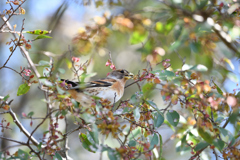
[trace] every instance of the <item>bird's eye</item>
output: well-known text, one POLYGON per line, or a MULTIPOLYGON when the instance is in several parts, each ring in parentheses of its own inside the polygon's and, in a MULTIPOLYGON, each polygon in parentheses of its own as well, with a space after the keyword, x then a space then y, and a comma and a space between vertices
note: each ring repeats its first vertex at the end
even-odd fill
POLYGON ((120 73, 124 73, 124 70, 121 70, 120 73))

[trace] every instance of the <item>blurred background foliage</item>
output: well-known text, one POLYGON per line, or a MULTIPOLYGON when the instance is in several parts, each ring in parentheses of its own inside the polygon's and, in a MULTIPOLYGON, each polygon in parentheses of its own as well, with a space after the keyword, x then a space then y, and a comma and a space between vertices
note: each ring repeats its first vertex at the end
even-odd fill
MULTIPOLYGON (((29 51, 34 63, 38 64, 40 60, 50 61, 48 56, 52 56, 57 67, 65 68, 60 78, 73 79, 74 77, 70 64, 71 56, 69 53, 71 49, 72 56, 80 58, 81 64, 90 59, 90 65, 87 69, 88 73, 96 72, 97 74, 93 79, 105 77, 107 73, 112 70, 104 65, 109 58, 109 52, 111 53, 113 62, 117 68, 124 68, 136 74, 143 69, 150 65, 155 69, 160 69, 158 63, 165 59, 170 59, 171 66, 170 70, 186 70, 194 66, 199 77, 204 80, 212 80, 227 91, 236 93, 238 88, 239 76, 239 64, 238 59, 240 55, 239 46, 240 21, 239 18, 239 0, 232 0, 220 1, 216 0, 101 0, 94 1, 90 0, 81 1, 79 0, 62 0, 45 1, 47 0, 35 1, 27 0, 23 6, 27 14, 14 17, 9 21, 12 25, 17 24, 16 30, 19 30, 22 24, 22 19, 25 18, 24 30, 29 31, 37 29, 51 30, 51 39, 38 40, 31 43, 31 48, 29 51)), ((36 116, 41 116, 42 105, 46 104, 38 101, 44 99, 44 95, 40 93, 36 86, 32 86, 29 94, 24 95, 20 97, 16 97, 18 87, 21 83, 18 76, 10 70, 5 69, 0 71, 0 93, 7 93, 14 98, 13 106, 15 106, 14 110, 18 113, 34 110, 38 108, 40 112, 35 112, 36 116)), ((11 35, 6 33, 1 33, 0 40, 0 63, 3 64, 7 58, 8 47, 5 41, 11 39, 11 35)), ((28 68, 27 63, 18 49, 9 63, 9 65, 17 70, 21 66, 28 68)), ((100 155, 87 152, 78 145, 70 150, 70 154, 75 159, 79 158, 86 159, 89 155, 97 157, 100 155)), ((163 156, 167 159, 176 159, 177 154, 172 146, 176 142, 170 142, 164 147, 163 156)), ((129 97, 137 91, 137 85, 127 89, 123 99, 129 97)), ((169 140, 169 136, 172 132, 163 127, 161 133, 163 137, 163 141, 169 140)), ((161 93, 156 93, 154 98, 156 99, 158 105, 164 106, 163 102, 159 98, 161 93)), ((0 3, 0 12, 4 11, 7 7, 6 2, 3 0, 0 3)), ((26 39, 34 39, 33 35, 25 35, 26 39)), ((38 67, 41 74, 44 70, 44 67, 38 67)), ((27 129, 29 121, 23 121, 27 129)), ((74 138, 70 138, 70 144, 76 141, 74 138)), ((178 159, 184 159, 187 157, 178 157, 178 159)), ((2 143, 2 147, 7 145, 2 143)), ((19 134, 14 136, 21 137, 19 134)))

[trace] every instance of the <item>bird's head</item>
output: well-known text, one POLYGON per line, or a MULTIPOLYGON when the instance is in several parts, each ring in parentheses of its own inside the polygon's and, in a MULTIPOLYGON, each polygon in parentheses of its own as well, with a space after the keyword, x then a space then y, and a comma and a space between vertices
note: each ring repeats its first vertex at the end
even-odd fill
POLYGON ((124 79, 125 80, 132 79, 134 75, 126 70, 124 69, 117 69, 119 70, 115 70, 110 73, 107 77, 109 78, 118 79, 124 79))

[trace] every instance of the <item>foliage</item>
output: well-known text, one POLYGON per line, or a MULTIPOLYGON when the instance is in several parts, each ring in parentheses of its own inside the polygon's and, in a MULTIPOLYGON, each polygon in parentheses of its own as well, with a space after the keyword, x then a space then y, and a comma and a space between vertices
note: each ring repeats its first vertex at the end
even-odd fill
MULTIPOLYGON (((24 19, 20 32, 14 31, 8 21, 15 14, 25 14, 25 10, 21 6, 27 0, 16 0, 12 1, 6 0, 11 9, 5 10, 2 19, 4 23, 0 28, 0 34, 7 32, 15 37, 5 44, 10 45, 8 58, 0 69, 8 69, 18 73, 23 82, 18 88, 17 97, 28 93, 34 83, 44 92, 47 111, 41 120, 30 133, 25 129, 12 110, 8 93, 2 93, 5 97, 1 98, 0 104, 1 114, 9 114, 18 128, 22 131, 27 138, 27 142, 18 141, 10 137, 0 136, 2 140, 11 141, 26 146, 26 150, 19 149, 16 153, 11 154, 8 150, 1 150, 0 158, 6 159, 13 158, 28 159, 33 156, 42 159, 47 155, 55 159, 61 159, 68 156, 67 138, 74 132, 79 132, 79 139, 83 148, 90 152, 107 152, 108 158, 112 160, 119 159, 164 159, 162 134, 159 129, 165 124, 175 132, 173 136, 177 142, 176 151, 183 153, 189 152, 193 155, 188 159, 200 159, 203 152, 221 159, 240 159, 239 147, 240 143, 239 134, 239 106, 240 98, 236 88, 233 93, 228 93, 223 90, 222 84, 226 78, 231 77, 231 69, 235 69, 230 59, 240 55, 238 45, 233 44, 238 41, 239 22, 237 18, 239 13, 238 2, 226 3, 206 0, 200 1, 191 0, 187 1, 138 1, 134 9, 124 11, 120 14, 109 16, 105 13, 94 18, 95 25, 85 27, 72 40, 75 50, 69 49, 70 59, 63 57, 55 63, 50 55, 50 61, 39 59, 38 67, 42 67, 43 73, 41 74, 31 59, 27 50, 31 49, 31 40, 25 39, 24 34, 39 35, 33 40, 47 39, 52 37, 46 35, 52 32, 43 30, 24 31, 24 19), (136 72, 133 82, 126 87, 137 85, 139 90, 125 100, 109 106, 108 101, 93 97, 95 101, 90 108, 85 108, 71 98, 64 88, 65 83, 59 79, 66 72, 60 62, 64 63, 73 71, 75 80, 82 82, 88 77, 95 75, 87 72, 91 60, 83 63, 72 54, 78 54, 79 57, 99 51, 111 43, 110 39, 120 33, 123 34, 130 45, 137 45, 142 61, 141 63, 147 62, 149 66, 136 72), (18 71, 6 65, 17 48, 19 48, 28 62, 30 69, 22 67, 18 71), (75 128, 71 128, 70 131, 59 129, 60 121, 64 120, 67 125, 67 117, 75 117, 75 128), (101 135, 105 139, 112 138, 118 142, 118 147, 113 148, 100 141, 101 135), (165 108, 153 101, 154 91, 158 91, 165 104, 165 108), (33 134, 39 130, 42 136, 40 141, 35 139, 33 134), (234 129, 234 134, 227 130, 227 125, 232 125, 234 129), (49 127, 42 131, 40 126, 45 124, 49 127), (220 51, 222 44, 226 47, 225 51, 220 51), (209 150, 213 151, 213 155, 210 154, 209 150)), ((11 129, 12 122, 2 119, 0 125, 2 132, 11 129)), ((23 117, 29 119, 32 127, 35 113, 34 109, 27 114, 22 113, 23 117)), ((110 53, 110 57, 105 64, 113 70, 117 69, 110 53)), ((96 1, 96 7, 104 6, 105 1, 96 1)), ((118 5, 128 8, 119 0, 118 3, 113 3, 108 5, 118 5)))

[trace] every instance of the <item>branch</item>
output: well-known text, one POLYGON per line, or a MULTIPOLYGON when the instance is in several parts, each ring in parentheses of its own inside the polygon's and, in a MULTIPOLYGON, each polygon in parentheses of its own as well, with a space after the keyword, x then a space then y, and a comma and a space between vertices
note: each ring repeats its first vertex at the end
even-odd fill
POLYGON ((13 142, 18 143, 18 144, 26 146, 26 143, 22 142, 12 139, 6 137, 0 136, 0 139, 2 139, 13 142))
POLYGON ((14 148, 18 147, 19 148, 21 146, 26 146, 21 144, 17 144, 15 145, 8 146, 0 150, 0 152, 3 152, 9 150, 10 148, 14 148))
MULTIPOLYGON (((7 24, 10 19, 14 14, 26 2, 26 0, 22 1, 22 3, 17 6, 17 8, 15 10, 13 10, 12 14, 8 17, 8 19, 5 18, 5 16, 3 16, 5 19, 3 25, 0 28, 1 31, 2 29, 5 24, 9 25, 7 24)), ((11 7, 13 9, 13 8, 11 7)), ((2 16, 1 17, 2 17, 2 16)), ((3 19, 3 18, 2 19, 3 19)))
MULTIPOLYGON (((24 55, 28 62, 34 72, 38 79, 38 81, 40 76, 41 76, 37 70, 34 64, 29 55, 28 51, 26 51, 26 50, 23 46, 19 46, 19 47, 21 51, 24 55)), ((12 27, 8 21, 8 19, 4 16, 0 18, 2 18, 2 19, 6 24, 9 30, 12 31, 12 27)), ((15 33, 12 33, 13 36, 16 40, 17 36, 15 33)), ((41 85, 40 82, 39 84, 41 85)))
MULTIPOLYGON (((211 18, 211 14, 209 12, 205 11, 201 11, 201 14, 200 14, 196 11, 197 12, 192 12, 185 10, 182 8, 175 5, 169 4, 165 2, 162 3, 164 4, 170 8, 178 10, 177 13, 178 11, 180 12, 185 16, 192 18, 192 19, 199 23, 199 21, 198 21, 194 18, 193 17, 193 15, 199 15, 203 17, 204 19, 204 21, 203 22, 207 20, 207 18, 211 18)), ((222 32, 226 33, 222 30, 218 30, 213 27, 212 28, 213 30, 226 46, 231 50, 239 55, 240 55, 240 53, 237 49, 237 48, 234 47, 232 43, 228 42, 225 37, 222 36, 220 32, 222 32)), ((200 23, 202 23, 201 21, 200 23)))
MULTIPOLYGON (((28 137, 31 142, 36 146, 40 145, 39 144, 39 142, 33 137, 31 137, 30 133, 26 130, 22 124, 21 124, 16 115, 12 110, 10 107, 9 110, 5 112, 3 112, 4 114, 9 113, 11 116, 13 120, 13 121, 18 127, 23 134, 27 137, 28 137)), ((2 99, 4 98, 0 96, 0 99, 2 99)), ((8 104, 10 103, 6 102, 4 103, 8 104)))
MULTIPOLYGON (((8 62, 15 51, 18 45, 19 41, 18 42, 16 45, 14 42, 15 46, 12 51, 5 63, 4 63, 2 67, 0 67, 0 69, 4 68, 8 62)), ((20 37, 21 37, 21 36, 20 35, 20 37)), ((20 39, 20 38, 19 37, 19 39, 20 39)))
POLYGON ((12 111, 11 107, 9 110, 9 113, 13 119, 13 121, 18 127, 25 135, 25 136, 29 138, 29 139, 36 147, 37 145, 38 147, 39 143, 35 138, 31 136, 29 132, 25 129, 16 116, 16 114, 12 111))
MULTIPOLYGON (((228 42, 220 33, 220 31, 219 31, 214 28, 212 28, 214 31, 223 42, 228 48, 239 55, 240 55, 240 52, 231 44, 233 43, 228 42)), ((222 32, 224 32, 223 30, 222 32)))
POLYGON ((52 110, 51 112, 47 114, 45 118, 40 122, 32 132, 30 135, 29 137, 28 135, 28 139, 27 143, 28 145, 34 133, 45 121, 52 113, 58 110, 57 108, 56 110, 52 110))

